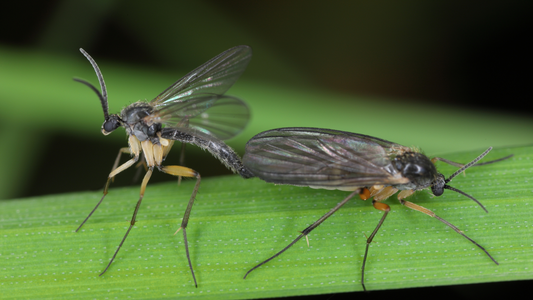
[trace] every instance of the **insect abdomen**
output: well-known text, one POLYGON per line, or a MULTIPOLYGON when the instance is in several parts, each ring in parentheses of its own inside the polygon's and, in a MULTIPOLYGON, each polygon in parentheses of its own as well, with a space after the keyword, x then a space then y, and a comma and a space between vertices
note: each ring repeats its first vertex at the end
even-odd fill
POLYGON ((228 146, 222 141, 213 142, 214 137, 207 136, 204 138, 200 136, 206 135, 200 132, 196 132, 192 135, 175 129, 171 129, 163 128, 161 137, 187 143, 193 144, 203 149, 208 151, 230 169, 234 172, 238 173, 244 178, 249 178, 254 177, 253 173, 248 170, 243 164, 240 158, 231 147, 228 146))

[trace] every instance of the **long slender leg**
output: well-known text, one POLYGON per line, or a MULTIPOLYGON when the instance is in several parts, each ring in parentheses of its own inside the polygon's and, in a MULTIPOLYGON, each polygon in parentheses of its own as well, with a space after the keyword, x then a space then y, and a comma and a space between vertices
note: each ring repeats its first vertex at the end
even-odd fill
POLYGON ((113 165, 111 172, 115 170, 117 168, 120 161, 122 154, 131 154, 129 147, 124 147, 120 149, 118 154, 113 165))
POLYGON ((361 278, 361 284, 363 288, 364 291, 366 291, 366 287, 364 283, 364 274, 369 246, 373 239, 384 222, 387 216, 390 211, 390 209, 389 205, 380 202, 374 199, 372 203, 374 207, 375 208, 384 212, 384 213, 378 224, 372 233, 367 239, 365 252, 363 260, 361 278))
MULTIPOLYGON (((435 157, 430 160, 434 163, 437 161, 441 161, 448 164, 453 165, 451 166, 462 167, 466 165, 464 164, 455 162, 442 158, 438 157, 435 157)), ((507 156, 487 162, 477 163, 472 166, 481 166, 494 163, 505 160, 514 156, 513 154, 507 156)))
POLYGON ((302 231, 300 235, 296 238, 288 245, 280 251, 266 260, 262 262, 255 266, 246 273, 243 279, 244 279, 254 270, 267 263, 273 259, 280 255, 287 250, 297 242, 303 237, 306 236, 313 230, 317 227, 329 217, 333 214, 351 199, 354 195, 359 194, 361 189, 357 189, 349 195, 328 212, 312 224, 302 231))
MULTIPOLYGON (((186 144, 185 142, 181 142, 181 147, 179 164, 180 166, 184 166, 185 156, 185 150, 186 144)), ((189 127, 189 119, 187 118, 183 118, 178 124, 178 126, 183 127, 189 127)), ((182 176, 178 176, 178 186, 180 185, 182 180, 182 176)))
POLYGON ((118 253, 127 237, 130 231, 135 224, 136 220, 136 217, 142 201, 146 188, 148 182, 151 176, 153 171, 153 167, 150 167, 144 178, 142 182, 140 194, 140 197, 135 208, 132 218, 130 222, 130 225, 125 235, 119 245, 112 258, 104 270, 99 276, 102 276, 107 270, 108 269, 118 253))
POLYGON ((451 228, 456 232, 464 237, 475 245, 480 249, 485 252, 488 257, 496 264, 499 265, 499 263, 489 254, 487 250, 472 239, 467 236, 460 230, 455 226, 447 221, 439 217, 433 212, 430 210, 418 205, 408 201, 402 200, 400 200, 400 203, 412 209, 423 213, 431 217, 433 217, 445 224, 451 228))
MULTIPOLYGON (((185 149, 186 143, 183 143, 182 141, 181 146, 180 157, 179 164, 180 166, 184 166, 185 156, 185 149)), ((182 180, 182 176, 178 176, 178 186, 180 185, 182 180)))
MULTIPOLYGON (((118 154, 113 165, 111 172, 113 172, 118 167, 122 154, 131 154, 131 151, 129 147, 124 147, 120 149, 118 154)), ((114 177, 113 178, 112 176, 111 181, 114 182, 114 177)))
POLYGON ((189 201, 180 227, 176 233, 180 230, 183 230, 184 243, 187 257, 189 265, 196 287, 197 287, 197 283, 191 261, 188 245, 187 237, 186 233, 186 229, 196 195, 198 191, 201 180, 201 177, 199 173, 192 169, 180 166, 161 166, 160 170, 168 174, 176 176, 193 177, 197 179, 193 192, 189 201))
POLYGON ((135 174, 132 180, 132 184, 137 182, 140 176, 143 169, 144 169, 146 173, 148 171, 148 167, 144 158, 144 156, 142 156, 140 161, 136 164, 135 168, 137 169, 135 174), (141 168, 142 167, 144 168, 141 168))
MULTIPOLYGON (((115 176, 132 165, 138 160, 139 156, 137 154, 136 156, 129 160, 118 168, 114 166, 113 170, 112 171, 109 175, 104 188, 103 195, 101 199, 94 208, 80 225, 76 230, 77 233, 79 230, 92 215, 96 210, 102 202, 106 195, 107 195, 110 182, 113 180, 114 176, 115 176)), ((119 152, 119 158, 120 156, 122 152, 119 152)))

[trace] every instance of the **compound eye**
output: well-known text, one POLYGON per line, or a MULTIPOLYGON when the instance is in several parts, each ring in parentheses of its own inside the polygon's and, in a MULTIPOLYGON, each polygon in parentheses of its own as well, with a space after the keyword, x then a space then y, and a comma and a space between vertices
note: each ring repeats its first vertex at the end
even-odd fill
POLYGON ((432 192, 434 195, 435 196, 441 196, 443 194, 444 190, 443 188, 435 185, 433 186, 432 187, 432 192))
POLYGON ((105 136, 106 135, 110 133, 119 127, 120 125, 117 119, 113 118, 110 118, 103 123, 102 128, 102 132, 105 136))
POLYGON ((431 186, 432 192, 435 196, 441 196, 444 192, 445 180, 443 175, 441 174, 439 174, 439 175, 435 181, 431 186))

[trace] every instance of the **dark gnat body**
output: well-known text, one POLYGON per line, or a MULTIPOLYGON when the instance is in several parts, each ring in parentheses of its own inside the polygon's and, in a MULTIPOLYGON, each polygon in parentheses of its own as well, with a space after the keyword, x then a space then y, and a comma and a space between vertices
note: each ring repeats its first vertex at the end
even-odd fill
POLYGON ((160 132, 162 127, 160 123, 155 123, 149 126, 143 119, 148 116, 152 113, 153 109, 148 103, 144 102, 137 102, 128 106, 122 110, 120 118, 122 122, 121 126, 125 127, 127 134, 136 136, 138 140, 142 142, 148 139, 155 144, 160 144, 159 137, 158 139, 157 133, 160 132))
POLYGON ((212 138, 207 139, 201 137, 205 134, 197 132, 194 134, 185 133, 178 130, 163 128, 162 130, 161 137, 178 141, 195 145, 209 152, 220 161, 224 163, 226 167, 236 172, 244 178, 252 178, 254 176, 243 164, 240 158, 231 147, 222 142, 218 143, 214 142, 212 138))
POLYGON ((143 102, 136 102, 123 109, 119 117, 112 114, 113 120, 118 120, 119 124, 125 128, 128 135, 134 135, 141 143, 149 139, 152 144, 161 145, 161 138, 172 140, 195 145, 209 152, 229 169, 245 178, 250 178, 254 176, 249 170, 245 168, 238 154, 230 147, 222 141, 198 131, 191 133, 181 131, 177 128, 162 128, 162 124, 156 123, 149 124, 145 121, 146 117, 150 116, 153 110, 149 103, 143 102))
MULTIPOLYGON (((392 161, 393 166, 403 177, 407 178, 409 182, 405 184, 394 185, 398 190, 421 190, 429 187, 442 175, 438 173, 436 167, 427 156, 418 152, 406 152, 396 156, 392 161)), ((375 184, 380 184, 379 182, 375 184)))
POLYGON ((142 182, 140 196, 134 211, 129 228, 113 257, 101 275, 107 271, 136 221, 136 217, 148 182, 155 168, 170 175, 197 178, 196 183, 182 220, 180 229, 183 233, 186 254, 195 286, 197 285, 189 253, 186 232, 188 222, 201 179, 200 174, 192 169, 178 165, 166 166, 162 164, 172 147, 175 140, 196 145, 212 154, 230 169, 245 178, 253 177, 252 173, 244 167, 238 155, 222 141, 232 138, 241 132, 249 121, 249 109, 242 100, 224 94, 236 81, 244 71, 251 58, 251 49, 247 46, 237 46, 221 53, 181 78, 149 102, 136 102, 123 109, 120 114, 109 114, 108 109, 107 92, 103 76, 95 61, 83 49, 79 49, 90 62, 96 72, 100 85, 101 93, 95 86, 81 79, 74 79, 92 89, 100 99, 105 119, 101 129, 104 135, 109 134, 120 127, 124 127, 128 136, 128 147, 121 149, 104 188, 104 196, 80 226, 79 230, 101 203, 108 191, 109 184, 116 175, 134 165, 141 159, 148 170, 142 182), (121 154, 131 154, 131 159, 119 166, 121 154))
MULTIPOLYGON (((454 177, 475 164, 489 152, 491 147, 471 162, 465 165, 438 158, 430 159, 417 150, 371 136, 329 129, 295 127, 269 130, 258 134, 248 141, 243 159, 244 164, 256 176, 268 182, 279 184, 286 184, 316 188, 335 189, 352 192, 346 198, 312 224, 303 230, 301 234, 287 246, 269 258, 249 270, 244 277, 245 278, 253 271, 281 254, 317 227, 357 194, 364 200, 372 198, 372 204, 377 209, 383 211, 383 216, 374 230, 368 237, 362 264, 361 283, 365 290, 364 273, 369 246, 390 211, 390 207, 382 202, 398 192, 398 199, 402 205, 423 213, 439 220, 467 239, 483 251, 497 264, 496 260, 481 246, 452 224, 439 217, 430 210, 404 199, 416 191, 430 188, 435 196, 441 196, 445 189, 453 190, 473 200, 486 210, 475 198, 459 190, 447 185, 454 177), (461 168, 447 179, 437 170, 434 164, 437 159, 461 168)), ((487 164, 508 158, 511 156, 480 164, 487 164)))

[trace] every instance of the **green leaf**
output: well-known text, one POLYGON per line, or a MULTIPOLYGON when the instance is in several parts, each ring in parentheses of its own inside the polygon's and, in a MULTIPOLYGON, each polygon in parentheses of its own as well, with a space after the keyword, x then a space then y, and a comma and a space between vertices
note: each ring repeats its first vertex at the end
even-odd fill
MULTIPOLYGON (((195 180, 184 181, 179 188, 175 182, 148 186, 135 226, 110 268, 103 276, 99 276, 112 256, 127 228, 139 193, 139 187, 111 189, 102 205, 77 234, 75 230, 101 197, 101 191, 12 200, 0 202, 0 283, 3 298, 74 298, 81 299, 128 298, 153 298, 244 299, 354 291, 361 290, 360 271, 366 238, 376 226, 382 214, 369 203, 356 199, 348 203, 309 235, 310 248, 303 239, 286 252, 253 272, 243 281, 246 271, 283 248, 305 228, 347 196, 347 192, 322 190, 269 184, 257 179, 244 180, 237 176, 203 179, 192 213, 188 229, 191 257, 200 287, 195 288, 188 268, 181 234, 173 235, 178 228, 195 180)), ((477 247, 437 220, 402 206, 393 197, 387 202, 393 209, 370 247, 366 271, 366 285, 369 290, 529 279, 533 278, 533 253, 531 249, 531 223, 533 191, 533 146, 492 150, 485 161, 513 154, 511 159, 494 164, 472 168, 452 181, 451 185, 472 195, 482 202, 488 210, 488 215, 470 199, 448 190, 443 196, 431 198, 429 191, 416 192, 409 200, 432 210, 439 216, 455 225, 489 251, 500 264, 496 265, 477 247)), ((466 162, 480 155, 481 151, 446 155, 449 160, 466 162)), ((438 167, 443 174, 450 175, 456 168, 439 162, 438 167)))

